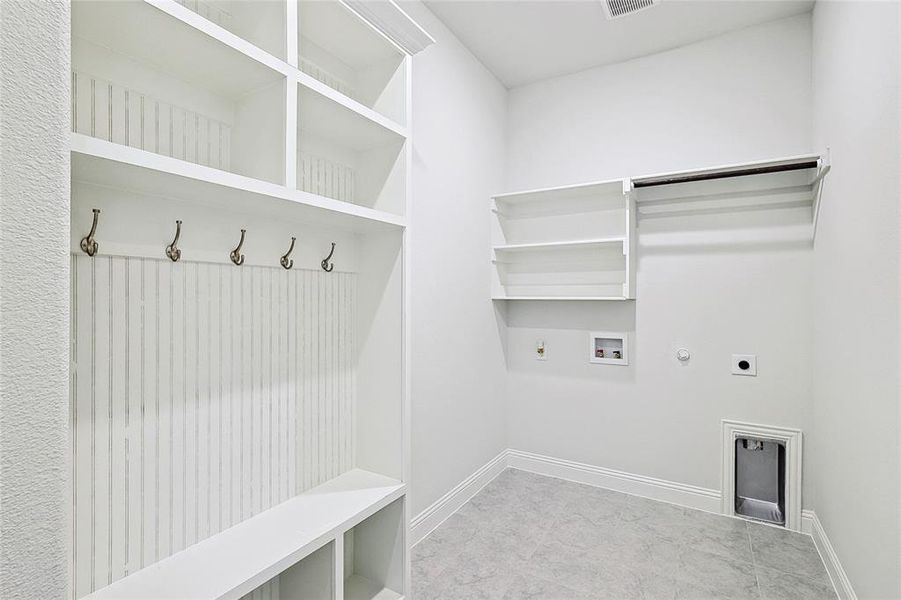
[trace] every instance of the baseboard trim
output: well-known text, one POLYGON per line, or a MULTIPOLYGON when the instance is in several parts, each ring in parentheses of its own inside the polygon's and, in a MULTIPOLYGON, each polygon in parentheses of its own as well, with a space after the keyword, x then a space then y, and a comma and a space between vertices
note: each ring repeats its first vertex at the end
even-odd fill
POLYGON ((836 552, 814 510, 806 510, 802 510, 802 532, 810 534, 817 549, 820 554, 836 592, 840 600, 857 600, 857 596, 845 571, 840 562, 836 552))
POLYGON ((594 486, 715 513, 721 513, 721 495, 719 491, 615 470, 541 455, 518 450, 508 450, 508 463, 511 467, 594 486))
POLYGON ((411 542, 414 546, 427 536, 442 523, 456 512, 485 486, 500 474, 507 466, 507 450, 504 450, 420 513, 414 517, 411 523, 411 542))

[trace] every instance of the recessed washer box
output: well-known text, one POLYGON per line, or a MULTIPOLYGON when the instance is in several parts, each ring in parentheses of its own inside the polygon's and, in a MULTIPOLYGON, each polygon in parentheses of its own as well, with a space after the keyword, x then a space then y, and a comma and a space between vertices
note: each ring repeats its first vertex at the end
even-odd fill
POLYGON ((596 364, 629 365, 628 352, 628 334, 621 332, 617 333, 613 332, 591 332, 589 335, 589 361, 596 364))

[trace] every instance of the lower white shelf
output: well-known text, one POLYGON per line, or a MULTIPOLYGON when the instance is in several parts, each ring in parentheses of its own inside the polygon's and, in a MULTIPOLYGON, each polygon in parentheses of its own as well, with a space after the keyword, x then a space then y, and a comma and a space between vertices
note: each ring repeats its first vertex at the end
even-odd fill
POLYGON ((626 298, 629 278, 626 241, 624 237, 497 246, 493 248, 496 277, 493 286, 493 299, 527 298, 536 300, 545 298, 562 299, 622 299, 626 298))
POLYGON ((401 594, 363 577, 355 574, 353 574, 344 581, 344 596, 345 600, 399 600, 403 598, 401 594))
MULTIPOLYGON (((114 599, 236 599, 252 591, 365 520, 404 495, 406 486, 397 480, 364 470, 354 469, 205 540, 84 597, 89 600, 114 599)), ((398 598, 400 595, 375 595, 356 598, 398 598)))
POLYGON ((624 296, 514 296, 499 296, 492 296, 492 300, 528 300, 539 301, 552 300, 561 300, 572 301, 576 300, 597 301, 619 301, 632 300, 635 298, 628 298, 624 296))

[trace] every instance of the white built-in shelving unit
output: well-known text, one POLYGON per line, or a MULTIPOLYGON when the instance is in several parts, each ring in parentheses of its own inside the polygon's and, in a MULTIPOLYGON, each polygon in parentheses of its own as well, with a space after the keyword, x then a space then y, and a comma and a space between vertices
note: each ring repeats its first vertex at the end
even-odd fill
POLYGON ((815 235, 821 185, 830 168, 827 155, 811 154, 751 162, 497 195, 491 199, 493 280, 491 297, 496 300, 627 300, 636 298, 637 228, 640 222, 654 218, 676 219, 704 215, 734 215, 749 212, 768 211, 777 215, 771 222, 779 222, 779 214, 805 213, 815 235))
POLYGON ((115 2, 75 0, 72 7, 72 382, 71 407, 73 536, 71 567, 73 598, 403 598, 409 591, 408 512, 409 361, 408 320, 411 56, 432 41, 393 1, 375 0, 364 12, 338 0, 126 0, 115 2), (81 243, 95 224, 96 253, 88 256, 81 243))
POLYGON ((602 182, 497 195, 492 200, 494 245, 492 249, 494 268, 492 297, 497 300, 516 299, 556 300, 573 299, 597 300, 633 298, 634 281, 631 257, 634 249, 634 229, 635 207, 628 188, 621 179, 602 182))

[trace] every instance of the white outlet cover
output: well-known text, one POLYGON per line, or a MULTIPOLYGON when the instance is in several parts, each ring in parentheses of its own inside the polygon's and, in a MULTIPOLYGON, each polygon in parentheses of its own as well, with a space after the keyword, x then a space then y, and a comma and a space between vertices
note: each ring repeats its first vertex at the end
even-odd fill
POLYGON ((757 376, 757 359, 756 355, 734 354, 732 358, 731 374, 735 375, 744 376, 757 376))

